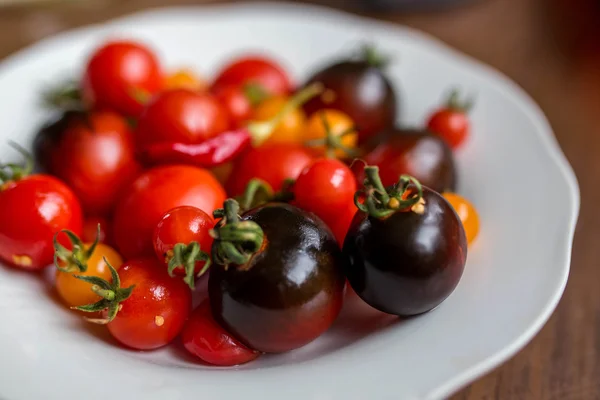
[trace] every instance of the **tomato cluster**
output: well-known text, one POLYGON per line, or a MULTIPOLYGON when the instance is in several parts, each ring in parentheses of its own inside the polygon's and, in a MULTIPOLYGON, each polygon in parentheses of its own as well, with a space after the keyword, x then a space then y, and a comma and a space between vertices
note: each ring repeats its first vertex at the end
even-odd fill
POLYGON ((230 61, 211 82, 184 68, 167 74, 157 55, 145 45, 130 41, 115 41, 103 44, 90 56, 78 86, 60 89, 46 97, 56 116, 36 136, 33 153, 43 173, 31 175, 34 159, 18 145, 11 144, 27 162, 0 165, 0 260, 18 269, 39 270, 53 263, 56 269, 55 289, 68 307, 86 313, 90 322, 104 324, 117 341, 133 349, 150 350, 165 346, 181 335, 185 349, 206 363, 223 366, 247 363, 263 353, 279 353, 298 348, 317 338, 333 324, 342 306, 346 281, 365 302, 382 311, 402 316, 421 314, 439 305, 456 287, 466 262, 467 246, 478 236, 479 220, 475 208, 454 191, 457 179, 453 151, 469 137, 468 102, 460 102, 455 91, 421 130, 395 127, 400 100, 386 73, 386 60, 370 47, 361 57, 327 65, 298 87, 278 61, 255 54, 230 61), (208 299, 193 311, 192 296, 197 278, 208 273, 208 299))

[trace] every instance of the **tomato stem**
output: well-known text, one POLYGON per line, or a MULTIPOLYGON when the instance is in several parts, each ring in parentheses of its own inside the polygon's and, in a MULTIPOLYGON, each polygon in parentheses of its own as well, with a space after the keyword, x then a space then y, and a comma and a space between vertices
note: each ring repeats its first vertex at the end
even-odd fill
POLYGON ((33 157, 30 153, 17 143, 13 141, 9 141, 8 144, 23 156, 25 160, 24 164, 9 163, 5 164, 0 164, 0 185, 11 181, 17 181, 28 175, 33 171, 34 163, 33 157))
POLYGON ((376 68, 383 68, 387 66, 390 62, 390 57, 381 53, 374 44, 364 44, 362 48, 361 58, 369 65, 376 68))
POLYGON ((475 103, 475 99, 473 95, 463 100, 460 99, 460 92, 458 88, 453 88, 450 92, 446 101, 446 107, 451 110, 465 114, 469 113, 475 103))
POLYGON ((196 278, 202 276, 209 268, 211 264, 211 260, 210 255, 206 252, 201 250, 201 246, 198 242, 194 241, 186 245, 183 243, 177 243, 173 248, 173 255, 168 260, 168 273, 172 278, 174 275, 174 270, 179 267, 183 268, 185 272, 184 282, 187 283, 191 290, 195 290, 195 282, 196 278), (204 262, 205 264, 198 274, 195 274, 195 267, 197 262, 204 262))
POLYGON ((243 92, 245 96, 253 107, 254 107, 261 103, 270 97, 270 95, 261 84, 251 83, 247 84, 243 87, 243 92))
POLYGON ((74 81, 67 81, 53 87, 47 88, 42 94, 42 101, 44 106, 49 109, 56 109, 66 111, 85 111, 80 89, 80 85, 74 81))
POLYGON ((328 120, 327 120, 325 112, 321 111, 319 113, 325 132, 325 137, 311 140, 305 142, 305 146, 314 147, 324 146, 326 149, 326 158, 336 158, 336 151, 339 150, 343 152, 348 158, 357 157, 357 152, 353 149, 349 148, 342 143, 343 137, 356 133, 356 127, 351 127, 342 132, 341 134, 337 135, 332 132, 331 127, 328 120))
POLYGON ((57 269, 64 273, 82 272, 86 272, 88 267, 87 263, 93 254, 100 240, 101 227, 98 223, 96 235, 94 242, 87 248, 77 235, 68 230, 62 230, 54 235, 53 242, 55 252, 54 253, 54 263, 57 269), (69 239, 72 245, 72 250, 67 249, 59 243, 57 238, 60 233, 64 233, 69 239))

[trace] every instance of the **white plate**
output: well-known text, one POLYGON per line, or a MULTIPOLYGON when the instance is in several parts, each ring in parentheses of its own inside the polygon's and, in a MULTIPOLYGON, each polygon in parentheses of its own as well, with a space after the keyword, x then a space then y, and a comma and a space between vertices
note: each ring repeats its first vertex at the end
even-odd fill
MULTIPOLYGON (((513 355, 533 337, 553 311, 567 282, 573 233, 580 204, 576 178, 555 141, 552 131, 540 110, 518 86, 500 74, 415 31, 312 6, 265 4, 166 9, 143 13, 110 23, 69 32, 39 43, 0 64, 0 142, 13 139, 26 144, 46 115, 38 106, 40 88, 81 69, 87 53, 108 37, 132 36, 153 45, 170 66, 185 64, 206 72, 213 71, 229 57, 247 49, 268 51, 281 57, 298 80, 331 58, 351 52, 357 42, 373 41, 397 59, 388 71, 402 92, 402 124, 420 124, 440 99, 441 93, 455 84, 478 95, 473 115, 474 137, 459 155, 460 191, 474 202, 481 215, 482 234, 470 251, 465 276, 452 296, 432 313, 400 322, 363 309, 349 314, 348 309, 330 332, 307 347, 285 355, 265 357, 240 369, 230 370, 199 366, 176 346, 150 353, 129 352, 113 345, 102 329, 87 328, 79 319, 48 299, 45 281, 0 266, 0 398, 5 400, 136 399, 286 399, 290 400, 361 399, 435 399, 445 397, 513 355)), ((2 144, 1 160, 14 155, 2 144)))

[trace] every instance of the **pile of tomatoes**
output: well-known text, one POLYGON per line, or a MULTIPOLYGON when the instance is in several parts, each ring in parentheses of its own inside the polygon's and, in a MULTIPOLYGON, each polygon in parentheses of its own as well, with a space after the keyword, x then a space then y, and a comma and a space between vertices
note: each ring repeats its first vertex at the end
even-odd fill
POLYGON ((400 100, 385 71, 386 60, 369 47, 360 55, 327 65, 297 87, 280 63, 260 55, 232 60, 210 82, 185 69, 166 73, 155 53, 144 45, 128 41, 112 41, 94 50, 79 81, 44 94, 56 117, 37 133, 32 154, 43 173, 32 173, 34 159, 16 143, 10 145, 24 156, 25 163, 0 165, 0 260, 13 267, 37 272, 54 263, 56 270, 55 289, 66 305, 95 323, 104 324, 120 344, 145 351, 165 346, 180 336, 186 349, 206 363, 225 366, 247 363, 263 353, 278 353, 296 349, 314 340, 331 326, 341 309, 347 284, 367 303, 383 312, 404 316, 423 314, 440 304, 456 288, 466 261, 467 245, 477 237, 479 223, 476 211, 468 201, 453 192, 457 179, 453 155, 469 135, 468 105, 453 92, 447 104, 435 111, 422 129, 395 127, 400 100), (208 297, 194 310, 191 299, 199 277, 208 275, 208 297))

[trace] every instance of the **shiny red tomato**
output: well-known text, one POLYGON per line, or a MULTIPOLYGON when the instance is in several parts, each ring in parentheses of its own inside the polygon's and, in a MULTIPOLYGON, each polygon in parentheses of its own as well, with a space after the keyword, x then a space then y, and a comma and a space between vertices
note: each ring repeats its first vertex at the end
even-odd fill
POLYGON ((211 93, 199 93, 184 89, 174 89, 163 92, 150 102, 140 117, 136 134, 136 140, 138 145, 162 142, 179 142, 192 144, 201 142, 227 130, 230 126, 228 112, 211 93))
POLYGON ((213 318, 209 301, 205 300, 191 315, 184 328, 182 334, 182 338, 184 346, 190 353, 196 356, 205 362, 219 366, 233 366, 243 364, 255 359, 261 354, 248 348, 234 338, 219 325, 213 318))
POLYGON ((427 124, 428 129, 433 133, 439 136, 446 141, 451 148, 455 149, 461 146, 468 137, 470 129, 470 123, 468 113, 473 104, 471 100, 461 103, 458 98, 458 91, 453 91, 450 95, 445 106, 441 108, 432 114, 427 124))
POLYGON ((209 171, 191 166, 173 165, 157 167, 146 171, 137 178, 123 195, 116 208, 113 220, 113 236, 118 249, 126 259, 142 256, 149 256, 154 255, 152 240, 154 229, 164 214, 175 207, 187 205, 197 207, 211 214, 216 208, 221 208, 226 195, 222 186, 209 171))
POLYGON ((218 75, 212 87, 229 86, 227 85, 243 86, 249 84, 257 84, 261 86, 271 95, 286 95, 293 91, 293 86, 283 67, 273 60, 262 56, 250 56, 238 59, 225 66, 218 75))
POLYGON ((103 217, 95 216, 86 217, 83 223, 83 227, 82 234, 81 238, 83 242, 87 243, 91 243, 95 241, 97 236, 99 242, 112 246, 111 227, 107 218, 103 217), (100 230, 98 234, 98 225, 100 225, 100 230))
POLYGON ((342 247, 347 233, 354 218, 357 212, 357 208, 353 201, 344 206, 335 216, 335 218, 331 222, 327 223, 334 234, 339 245, 342 247))
POLYGON ((238 195, 243 193, 248 182, 253 178, 259 178, 266 182, 272 187, 274 191, 280 191, 285 179, 296 179, 307 164, 311 163, 312 157, 309 151, 301 145, 289 144, 271 144, 252 149, 235 161, 233 169, 227 181, 226 187, 230 195, 238 195))
POLYGON ((120 284, 123 289, 135 285, 130 296, 121 303, 121 307, 116 316, 107 326, 110 333, 121 343, 132 348, 142 350, 152 350, 166 345, 175 339, 181 331, 190 313, 192 306, 191 292, 183 281, 171 278, 162 264, 154 258, 130 260, 123 264, 119 270, 120 284))
POLYGON ((99 111, 88 113, 77 118, 72 118, 69 125, 55 141, 50 155, 49 172, 57 176, 70 186, 80 200, 85 213, 91 215, 105 215, 111 212, 115 204, 117 197, 122 189, 131 183, 141 170, 135 158, 135 152, 132 134, 125 119, 114 112, 99 111))
MULTIPOLYGON (((45 175, 31 175, 15 181, 7 181, 0 185, 0 259, 11 265, 30 270, 38 270, 52 263, 54 254, 53 239, 54 235, 63 229, 69 230, 80 236, 82 229, 82 213, 80 203, 74 194, 64 183, 53 177, 45 175)), ((64 240, 63 245, 68 245, 68 240, 64 240)))
POLYGON ((138 116, 144 108, 144 102, 139 99, 154 94, 161 89, 163 82, 161 67, 155 55, 150 49, 138 43, 127 41, 115 41, 107 43, 95 51, 89 60, 82 81, 82 88, 84 100, 94 109, 109 109, 128 116, 138 116))
POLYGON ((339 212, 344 210, 347 205, 352 203, 357 189, 355 176, 348 166, 339 160, 335 159, 320 158, 307 165, 297 179, 294 185, 294 189, 295 204, 299 207, 314 213, 324 221, 329 224, 336 220, 339 212))
POLYGON ((168 211, 157 224, 153 234, 153 244, 155 252, 159 260, 163 260, 174 274, 185 277, 185 281, 193 288, 196 276, 201 273, 209 259, 213 240, 209 233, 214 226, 214 221, 212 217, 200 209, 190 206, 181 206, 168 211), (187 257, 191 257, 189 263, 187 257))

